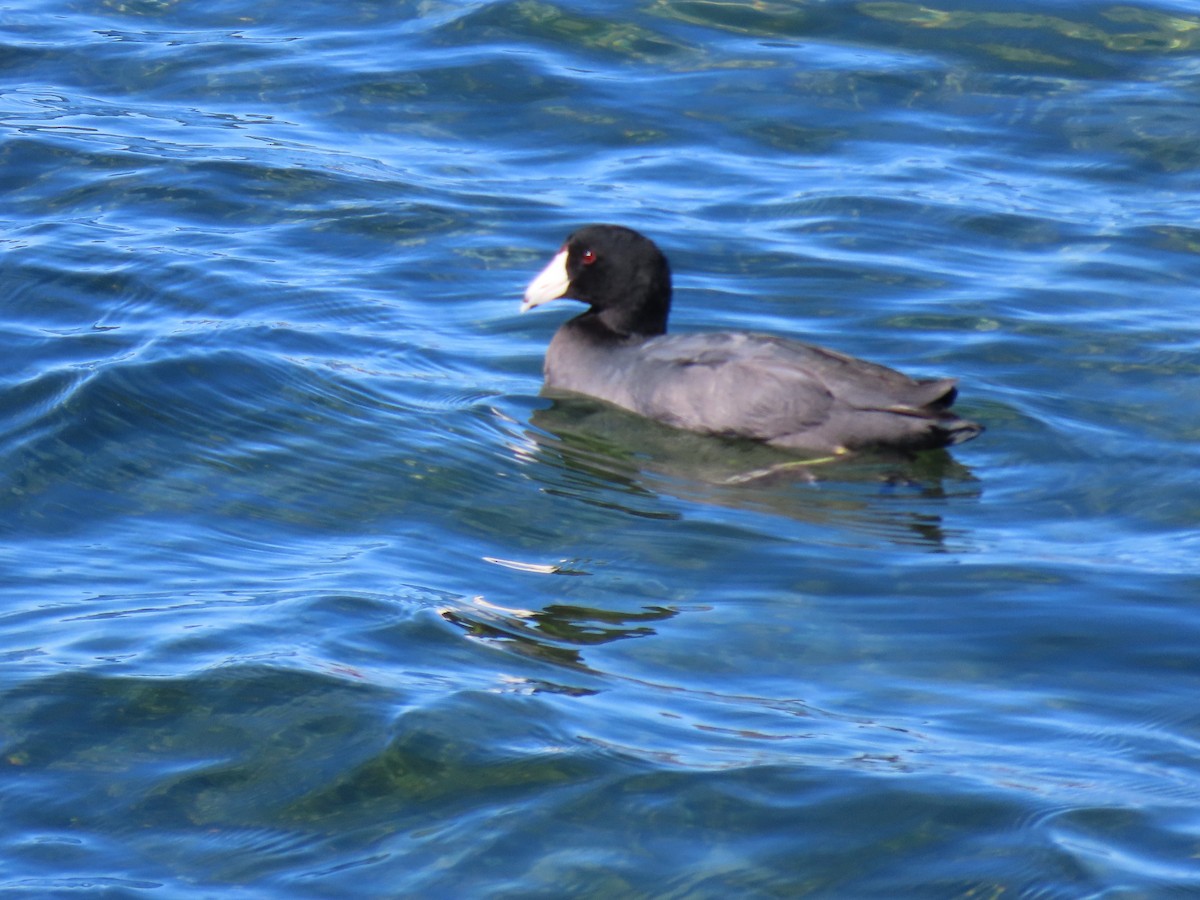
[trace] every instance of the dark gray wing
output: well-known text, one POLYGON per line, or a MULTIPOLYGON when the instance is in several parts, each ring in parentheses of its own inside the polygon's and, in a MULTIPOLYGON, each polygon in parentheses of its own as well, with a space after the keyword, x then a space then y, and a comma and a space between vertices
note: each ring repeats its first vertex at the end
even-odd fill
POLYGON ((637 411, 675 426, 717 434, 735 435, 762 440, 818 425, 827 415, 835 399, 822 381, 791 360, 780 360, 769 345, 745 334, 712 334, 661 338, 644 345, 638 381, 630 386, 637 411))
POLYGON ((819 432, 852 410, 880 411, 908 416, 928 416, 925 407, 953 400, 954 381, 916 381, 897 371, 819 347, 765 335, 736 333, 663 336, 640 346, 636 379, 628 384, 634 410, 678 427, 769 441, 804 432, 819 432))

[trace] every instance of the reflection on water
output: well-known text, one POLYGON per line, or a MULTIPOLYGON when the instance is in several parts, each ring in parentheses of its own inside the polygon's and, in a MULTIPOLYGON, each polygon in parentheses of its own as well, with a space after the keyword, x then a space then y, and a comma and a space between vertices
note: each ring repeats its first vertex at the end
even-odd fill
POLYGON ((1198 562, 1200 191, 1200 19, 1182 0, 808 3, 666 0, 349 3, 24 0, 4 7, 0 158, 6 177, 0 274, 0 709, 4 810, 0 894, 269 900, 419 897, 1082 897, 1195 895, 1200 780, 1198 562), (683 329, 791 332, 925 376, 956 373, 988 436, 948 453, 800 462, 772 448, 680 432, 596 403, 539 398, 541 363, 559 316, 517 317, 518 295, 551 241, 596 219, 638 226, 664 243, 688 297, 676 312, 683 329))
POLYGON ((648 607, 635 612, 589 608, 552 603, 537 611, 502 608, 477 597, 473 604, 443 610, 442 615, 447 621, 464 629, 472 637, 502 644, 514 652, 527 654, 568 667, 586 668, 581 648, 627 639, 648 637, 657 633, 648 623, 665 621, 677 615, 677 611, 658 607, 648 607))
POLYGON ((622 509, 634 515, 665 515, 635 500, 663 494, 729 508, 767 512, 818 525, 882 535, 900 543, 944 547, 947 537, 932 502, 978 498, 983 488, 972 472, 944 449, 913 454, 883 452, 809 461, 760 443, 725 439, 672 428, 590 398, 556 396, 547 407, 533 412, 528 437, 564 476, 563 483, 545 488, 594 503, 589 485, 604 484, 604 503, 612 505, 615 490, 632 498, 622 509), (920 501, 920 509, 906 508, 905 499, 920 501), (588 477, 572 480, 570 472, 588 477))

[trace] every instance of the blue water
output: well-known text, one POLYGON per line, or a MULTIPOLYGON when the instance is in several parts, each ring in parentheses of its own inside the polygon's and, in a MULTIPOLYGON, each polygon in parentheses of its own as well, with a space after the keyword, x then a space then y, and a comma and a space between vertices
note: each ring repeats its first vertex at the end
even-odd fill
POLYGON ((1200 16, 1191 2, 721 2, 700 0, 330 3, 31 0, 0 5, 0 436, 0 894, 41 898, 732 897, 1138 898, 1200 895, 1200 223, 1200 16), (674 432, 591 403, 541 398, 541 356, 570 301, 518 316, 521 290, 578 223, 620 221, 656 238, 676 270, 675 331, 743 327, 813 340, 923 376, 958 376, 961 412, 989 427, 975 442, 912 460, 860 460, 747 479, 779 461, 773 451, 674 432))

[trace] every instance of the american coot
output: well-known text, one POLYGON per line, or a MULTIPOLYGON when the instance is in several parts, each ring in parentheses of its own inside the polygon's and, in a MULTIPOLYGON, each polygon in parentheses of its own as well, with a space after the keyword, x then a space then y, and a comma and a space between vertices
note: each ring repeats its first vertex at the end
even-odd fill
POLYGON ((840 454, 867 448, 919 450, 961 443, 979 434, 984 428, 949 411, 957 393, 954 379, 915 380, 897 371, 824 348, 764 334, 737 332, 666 335, 672 288, 668 261, 652 241, 630 228, 612 225, 589 225, 574 232, 525 292, 522 312, 561 296, 585 302, 590 309, 559 327, 545 358, 545 386, 589 395, 675 427, 718 435, 753 439, 781 447, 840 454))

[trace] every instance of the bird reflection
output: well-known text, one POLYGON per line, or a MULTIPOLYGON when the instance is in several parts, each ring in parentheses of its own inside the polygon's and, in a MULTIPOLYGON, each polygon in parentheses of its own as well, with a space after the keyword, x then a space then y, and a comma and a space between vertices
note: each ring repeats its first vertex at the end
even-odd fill
POLYGON ((981 485, 968 469, 943 450, 909 454, 893 451, 844 457, 802 456, 754 442, 726 439, 674 429, 588 398, 557 396, 548 407, 533 412, 528 437, 536 448, 534 454, 562 474, 543 488, 549 493, 572 495, 587 503, 610 506, 640 517, 678 518, 680 513, 653 502, 662 494, 725 507, 768 512, 797 520, 879 534, 892 542, 940 547, 946 538, 941 517, 925 501, 979 497, 981 485))
POLYGON ((662 607, 646 607, 636 611, 605 610, 572 605, 552 604, 539 611, 506 609, 490 604, 478 604, 442 610, 444 620, 464 629, 472 637, 505 644, 511 650, 552 663, 585 669, 580 648, 634 638, 647 637, 657 633, 648 623, 660 622, 676 616, 679 611, 662 607))

